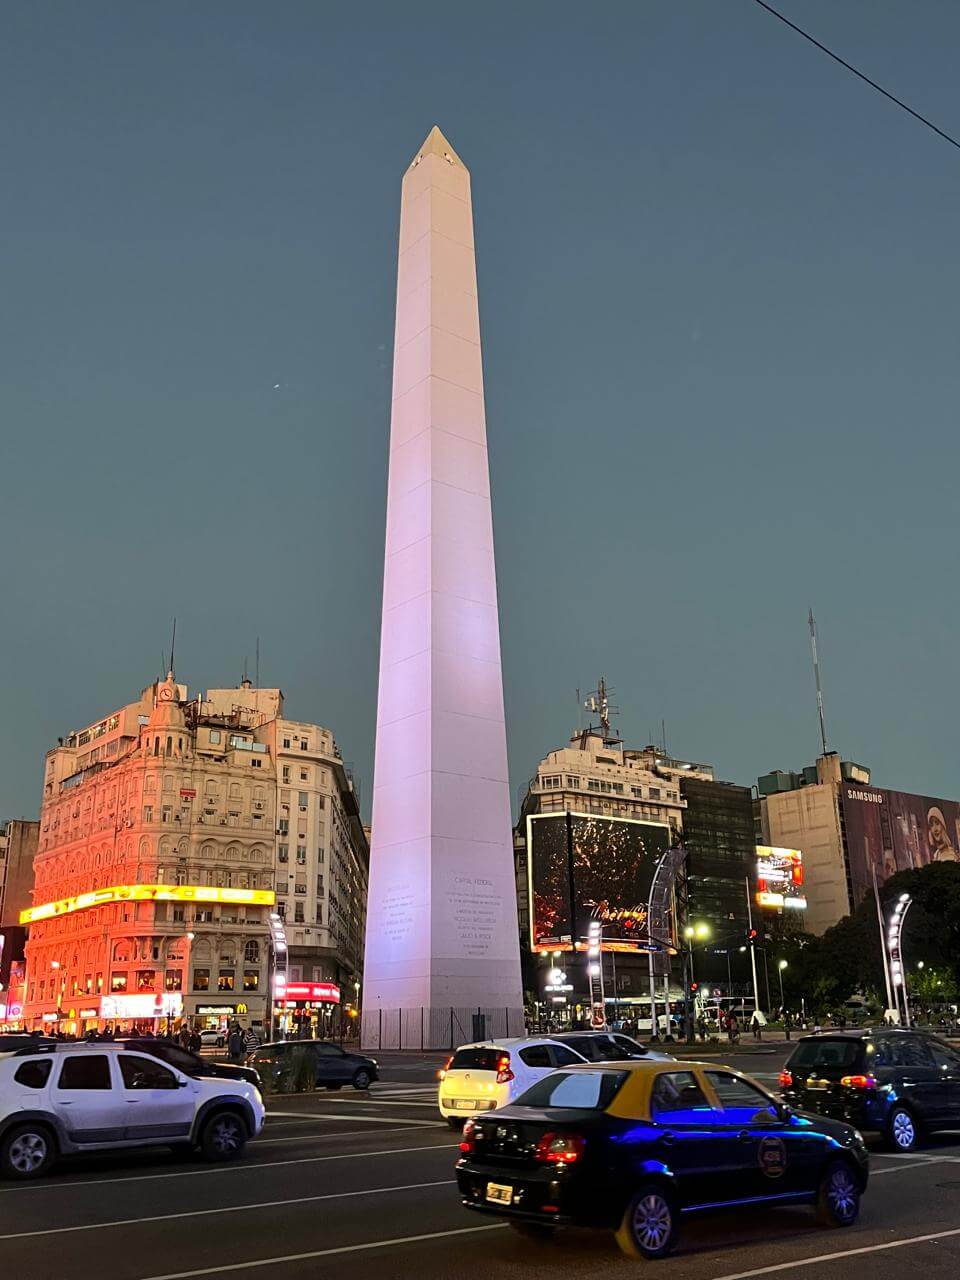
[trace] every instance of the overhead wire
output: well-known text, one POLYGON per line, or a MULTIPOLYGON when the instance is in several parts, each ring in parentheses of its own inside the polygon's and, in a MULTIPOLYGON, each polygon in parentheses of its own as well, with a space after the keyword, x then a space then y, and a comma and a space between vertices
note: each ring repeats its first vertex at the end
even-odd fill
POLYGON ((764 0, 754 0, 758 5, 854 75, 927 127, 948 143, 960 149, 960 142, 935 124, 929 119, 900 99, 836 53, 788 18, 764 0))

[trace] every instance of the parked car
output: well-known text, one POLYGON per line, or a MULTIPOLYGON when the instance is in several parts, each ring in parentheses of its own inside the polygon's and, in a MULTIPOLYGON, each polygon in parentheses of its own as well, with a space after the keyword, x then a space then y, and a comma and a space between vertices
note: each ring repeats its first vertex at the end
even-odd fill
POLYGON ((552 1037, 506 1038, 460 1046, 447 1061, 439 1074, 438 1107, 453 1129, 461 1127, 465 1119, 476 1114, 506 1106, 539 1079, 560 1067, 587 1062, 583 1054, 552 1037))
POLYGON ((225 1046, 226 1038, 225 1032, 215 1029, 206 1029, 200 1031, 201 1047, 212 1047, 221 1048, 225 1046))
POLYGON ((913 1149, 922 1133, 960 1126, 960 1052, 934 1036, 906 1029, 885 1028, 872 1030, 859 1028, 846 1031, 831 1031, 801 1038, 778 1079, 784 1101, 812 1112, 845 1120, 862 1130, 882 1134, 892 1148, 900 1152, 913 1149))
POLYGON ((587 1060, 593 1062, 635 1060, 658 1061, 676 1061, 673 1055, 648 1047, 621 1032, 581 1032, 554 1034, 551 1039, 566 1045, 582 1055, 587 1060))
POLYGON ((190 1077, 145 1052, 131 1052, 123 1044, 62 1043, 21 1050, 0 1060, 0 1174, 22 1180, 42 1176, 61 1156, 156 1145, 198 1147, 207 1159, 219 1161, 238 1158, 248 1140, 261 1132, 265 1112, 259 1091, 246 1081, 190 1077))
POLYGON ((683 1216, 729 1208, 753 1215, 763 1206, 813 1203, 824 1225, 847 1228, 857 1220, 860 1198, 868 1182, 868 1153, 860 1135, 850 1126, 835 1120, 796 1114, 747 1077, 726 1067, 701 1063, 634 1062, 599 1066, 588 1064, 548 1074, 495 1116, 476 1116, 466 1124, 455 1174, 464 1206, 499 1218, 524 1235, 544 1237, 566 1224, 612 1229, 623 1252, 633 1258, 660 1258, 675 1248, 683 1216))
POLYGON ((193 1078, 201 1077, 245 1080, 259 1089, 262 1083, 261 1078, 255 1069, 237 1064, 215 1062, 202 1058, 173 1041, 161 1039, 144 1039, 131 1037, 121 1039, 116 1042, 131 1050, 149 1053, 193 1078))
POLYGON ((305 1039, 284 1041, 267 1042, 256 1050, 253 1057, 253 1066, 265 1079, 269 1079, 274 1089, 282 1091, 284 1086, 296 1072, 298 1060, 313 1059, 315 1087, 336 1090, 351 1084, 356 1090, 365 1090, 379 1078, 378 1065, 375 1059, 346 1051, 332 1042, 305 1039))

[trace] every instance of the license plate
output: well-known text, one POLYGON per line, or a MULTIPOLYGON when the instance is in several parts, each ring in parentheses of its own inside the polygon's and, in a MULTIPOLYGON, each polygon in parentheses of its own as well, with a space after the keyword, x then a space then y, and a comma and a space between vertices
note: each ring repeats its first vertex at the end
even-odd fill
POLYGON ((454 1103, 455 1109, 462 1110, 476 1110, 476 1104, 473 1100, 467 1099, 457 1099, 454 1103))
POLYGON ((509 1205, 512 1203, 513 1190, 511 1185, 500 1184, 488 1182, 486 1190, 486 1199, 491 1202, 509 1205))

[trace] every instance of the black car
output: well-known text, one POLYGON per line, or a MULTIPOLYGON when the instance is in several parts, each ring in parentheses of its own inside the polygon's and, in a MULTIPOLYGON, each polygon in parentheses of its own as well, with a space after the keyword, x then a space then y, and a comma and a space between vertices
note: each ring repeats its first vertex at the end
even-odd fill
POLYGON ((124 1047, 137 1050, 154 1056, 194 1078, 204 1077, 242 1079, 260 1089, 262 1082, 259 1073, 252 1068, 234 1064, 213 1062, 202 1058, 172 1041, 156 1038, 139 1038, 131 1037, 118 1040, 124 1047))
POLYGON ((542 1236, 565 1224, 613 1229, 621 1249, 630 1257, 662 1257, 674 1247, 683 1215, 749 1205, 751 1215, 758 1206, 811 1202, 825 1225, 849 1227, 858 1217, 860 1197, 868 1181, 868 1155, 862 1138, 852 1127, 834 1120, 793 1112, 748 1078, 728 1068, 699 1063, 639 1062, 602 1067, 585 1064, 557 1071, 537 1082, 508 1107, 466 1122, 456 1172, 463 1204, 473 1211, 500 1216, 522 1234, 542 1236))
POLYGON ((0 1033, 0 1054, 13 1053, 25 1048, 32 1049, 57 1043, 54 1038, 23 1032, 0 1033))
POLYGON ((315 1086, 336 1090, 348 1084, 359 1090, 366 1090, 378 1077, 378 1065, 374 1059, 358 1054, 347 1052, 334 1043, 314 1040, 290 1040, 265 1043, 254 1052, 254 1064, 265 1077, 269 1077, 276 1091, 285 1091, 299 1072, 310 1070, 315 1086))
POLYGON ((933 1036, 908 1029, 882 1028, 820 1033, 802 1038, 778 1078, 783 1099, 789 1104, 849 1122, 861 1130, 880 1133, 896 1151, 910 1151, 922 1133, 960 1125, 960 1052, 933 1036))

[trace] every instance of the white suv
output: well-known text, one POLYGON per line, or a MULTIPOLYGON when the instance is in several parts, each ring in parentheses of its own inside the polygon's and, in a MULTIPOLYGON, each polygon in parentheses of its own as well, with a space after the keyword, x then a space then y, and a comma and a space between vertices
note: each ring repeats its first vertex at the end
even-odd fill
POLYGON ((579 1052, 548 1037, 498 1039, 460 1046, 441 1069, 438 1100, 439 1110, 453 1128, 459 1128, 466 1119, 479 1113, 506 1106, 537 1081, 560 1067, 584 1063, 588 1060, 579 1052))
POLYGON ((208 1160, 228 1160, 241 1155, 247 1139, 261 1133, 265 1110, 259 1089, 241 1079, 191 1078, 146 1053, 126 1050, 121 1045, 60 1043, 39 1049, 22 1049, 0 1060, 0 1175, 22 1179, 44 1175, 59 1156, 132 1147, 163 1145, 198 1147, 208 1160))

